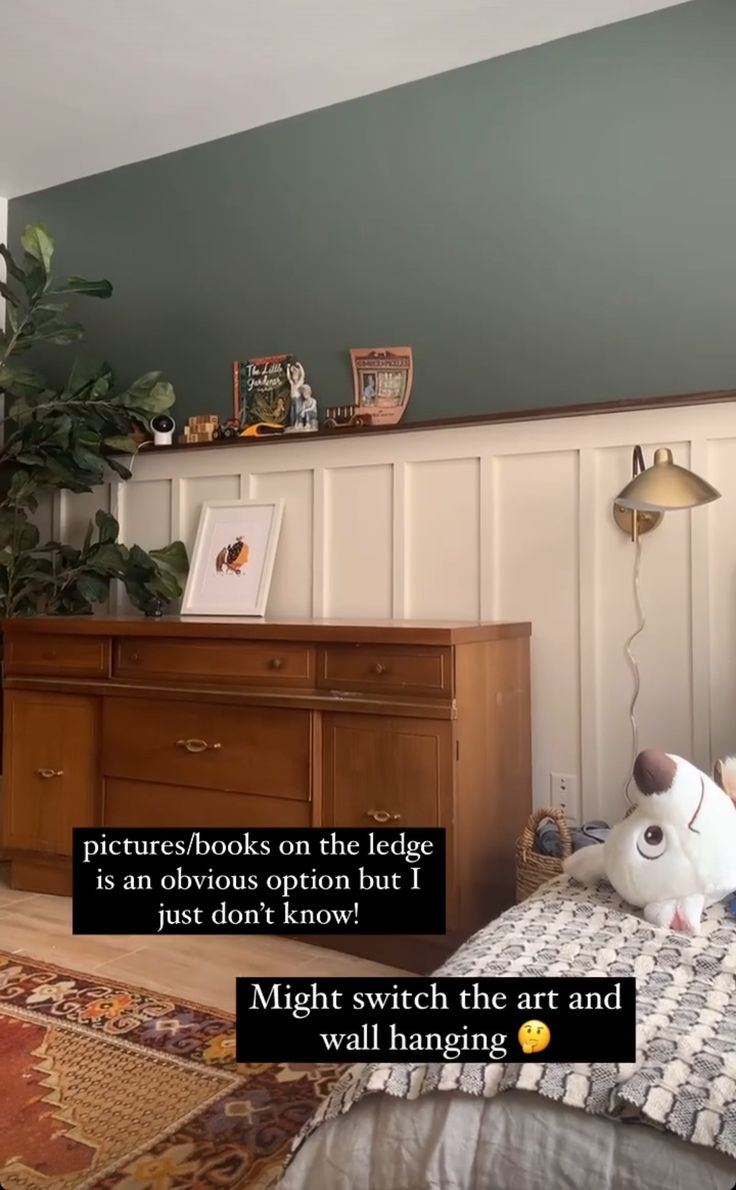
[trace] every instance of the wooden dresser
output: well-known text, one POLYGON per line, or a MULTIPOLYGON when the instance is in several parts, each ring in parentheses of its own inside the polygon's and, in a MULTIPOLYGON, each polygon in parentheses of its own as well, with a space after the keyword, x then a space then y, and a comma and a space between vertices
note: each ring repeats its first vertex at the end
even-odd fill
POLYGON ((71 828, 76 825, 185 827, 444 826, 447 830, 448 889, 446 938, 338 937, 311 940, 418 970, 431 969, 461 940, 514 901, 514 842, 531 808, 529 624, 232 620, 171 617, 163 619, 85 617, 11 620, 4 623, 4 781, 0 846, 12 862, 11 881, 14 888, 62 894, 71 892, 71 828))

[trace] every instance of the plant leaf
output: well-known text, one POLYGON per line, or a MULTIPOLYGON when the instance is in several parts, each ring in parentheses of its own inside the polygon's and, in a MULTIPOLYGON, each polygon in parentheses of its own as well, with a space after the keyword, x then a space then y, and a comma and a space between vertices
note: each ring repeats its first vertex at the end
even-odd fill
POLYGON ((66 322, 56 318, 52 318, 35 326, 28 336, 24 336, 24 343, 29 343, 41 341, 47 341, 55 344, 62 345, 77 341, 84 336, 84 328, 80 323, 66 322))
POLYGON ((32 497, 37 485, 35 480, 24 471, 18 470, 13 474, 6 497, 10 503, 20 507, 26 506, 30 497, 32 497))
POLYGON ((149 392, 160 378, 161 373, 158 371, 152 371, 139 376, 120 396, 120 398, 127 398, 131 401, 139 399, 149 392))
POLYGON ((47 275, 41 263, 29 268, 23 275, 23 283, 29 303, 35 301, 44 290, 47 283, 47 275))
POLYGON ((11 543, 15 521, 15 515, 10 508, 0 509, 0 549, 5 549, 11 543))
POLYGON ((6 282, 0 280, 0 295, 10 304, 15 307, 19 307, 20 303, 19 299, 13 290, 8 286, 6 282))
POLYGON ((71 453, 71 461, 76 467, 82 471, 86 471, 88 474, 97 476, 101 479, 104 472, 104 460, 100 454, 89 449, 78 442, 73 445, 71 453))
POLYGON ((163 598, 168 602, 176 598, 181 592, 181 588, 173 572, 167 571, 160 571, 155 574, 147 581, 147 585, 151 592, 163 598))
POLYGON ((23 397, 29 395, 34 395, 46 389, 46 380, 36 372, 30 369, 20 368, 13 365, 0 364, 0 388, 12 396, 23 397))
POLYGON ((78 565, 80 558, 80 551, 73 547, 63 543, 58 546, 58 551, 60 556, 67 566, 74 567, 78 565))
POLYGON ((38 544, 40 537, 39 531, 36 525, 28 520, 15 535, 16 545, 16 549, 20 552, 31 550, 38 544))
POLYGON ((59 487, 65 487, 76 493, 92 491, 93 485, 83 480, 81 476, 58 458, 50 455, 45 461, 45 467, 50 483, 59 487))
POLYGON ((22 283, 25 281, 25 274, 17 263, 5 244, 0 244, 0 255, 4 260, 6 265, 6 269, 9 276, 22 283))
POLYGON ((163 412, 172 407, 176 401, 175 392, 172 384, 167 381, 159 381, 151 391, 145 411, 151 414, 163 412))
POLYGON ((70 276, 65 283, 61 292, 69 292, 103 299, 107 299, 111 297, 113 290, 111 283, 107 279, 90 280, 77 276, 70 276))
POLYGON ((156 564, 152 559, 142 548, 137 545, 130 546, 129 557, 129 564, 142 571, 147 575, 155 572, 156 564))
POLYGON ((132 604, 140 610, 145 612, 150 605, 151 601, 151 595, 146 587, 136 580, 125 578, 124 583, 128 596, 132 604))
POLYGON ((88 602, 93 603, 99 603, 104 601, 108 596, 110 579, 95 574, 83 573, 78 578, 76 584, 76 588, 80 596, 88 602))
POLYGON ((116 542, 119 530, 119 523, 113 515, 102 510, 98 510, 95 516, 95 523, 98 529, 99 535, 99 543, 102 544, 110 542, 116 542))
POLYGON ((128 435, 114 435, 103 440, 105 446, 115 451, 127 454, 136 454, 138 449, 138 443, 134 438, 128 435))
POLYGON ((106 461, 109 467, 123 479, 126 480, 131 477, 132 473, 129 468, 125 467, 116 457, 107 457, 106 461))
POLYGON ((189 561, 187 551, 183 542, 177 540, 159 549, 150 550, 150 557, 161 565, 177 574, 186 574, 189 568, 189 561))
POLYGON ((103 361, 91 357, 79 356, 75 359, 61 397, 78 396, 86 389, 93 389, 97 381, 104 375, 111 375, 109 368, 103 361))
POLYGON ((117 575, 123 571, 125 560, 118 544, 114 541, 106 541, 91 550, 87 563, 88 567, 96 573, 107 575, 117 575))
POLYGON ((23 247, 28 256, 41 264, 45 274, 48 275, 54 250, 54 242, 43 222, 38 222, 26 226, 20 238, 23 247))
POLYGON ((67 451, 69 447, 73 424, 71 417, 65 413, 60 416, 50 417, 42 424, 42 428, 45 432, 43 440, 44 451, 55 448, 67 451))
POLYGON ((117 401, 125 407, 149 417, 167 410, 174 404, 175 396, 173 387, 169 382, 159 380, 160 373, 156 372, 146 374, 138 379, 124 392, 118 395, 117 401))

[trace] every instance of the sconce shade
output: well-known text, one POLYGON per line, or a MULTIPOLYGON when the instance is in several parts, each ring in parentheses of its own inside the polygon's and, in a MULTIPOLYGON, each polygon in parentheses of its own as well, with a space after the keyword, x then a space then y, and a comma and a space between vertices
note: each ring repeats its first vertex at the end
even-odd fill
POLYGON ((672 453, 668 448, 660 448, 655 451, 653 465, 642 471, 630 481, 616 498, 615 503, 626 509, 654 512, 692 508, 709 503, 719 498, 721 494, 702 478, 685 468, 674 464, 672 453))

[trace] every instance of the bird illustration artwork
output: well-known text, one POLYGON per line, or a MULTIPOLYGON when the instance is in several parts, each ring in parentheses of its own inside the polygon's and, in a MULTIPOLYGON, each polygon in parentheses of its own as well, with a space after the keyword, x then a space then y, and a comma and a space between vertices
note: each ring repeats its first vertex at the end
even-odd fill
POLYGON ((233 543, 223 547, 216 556, 215 564, 217 573, 231 573, 239 575, 243 567, 247 564, 249 557, 249 547, 244 541, 242 536, 237 536, 233 543))

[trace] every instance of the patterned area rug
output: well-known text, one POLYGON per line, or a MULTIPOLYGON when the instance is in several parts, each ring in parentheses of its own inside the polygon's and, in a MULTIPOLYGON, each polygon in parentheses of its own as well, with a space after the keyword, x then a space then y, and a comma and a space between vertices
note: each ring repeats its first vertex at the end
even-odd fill
POLYGON ((187 1190, 269 1190, 276 1185, 290 1142, 328 1091, 342 1068, 332 1065, 236 1065, 234 1016, 90 975, 84 975, 2 952, 0 958, 0 1185, 6 1190, 187 1190))

